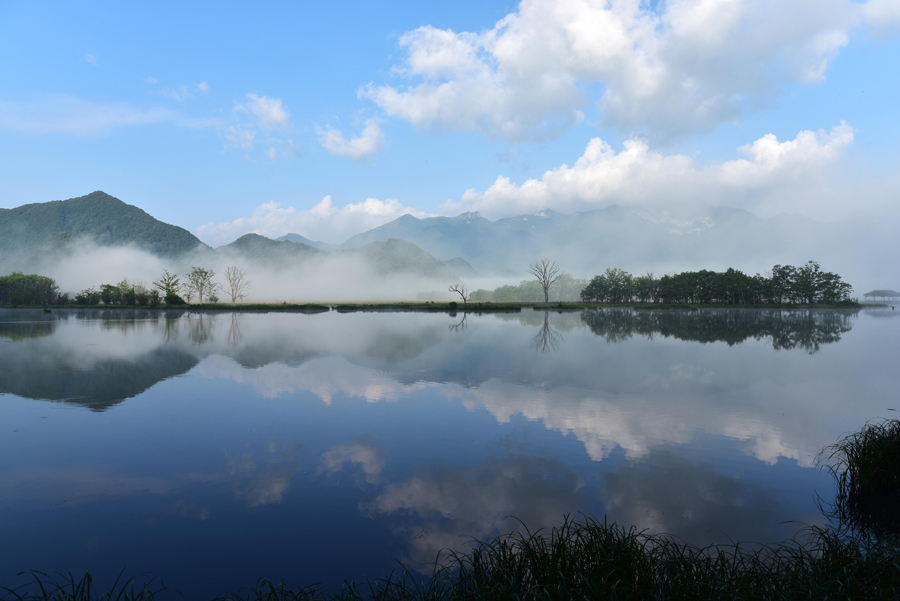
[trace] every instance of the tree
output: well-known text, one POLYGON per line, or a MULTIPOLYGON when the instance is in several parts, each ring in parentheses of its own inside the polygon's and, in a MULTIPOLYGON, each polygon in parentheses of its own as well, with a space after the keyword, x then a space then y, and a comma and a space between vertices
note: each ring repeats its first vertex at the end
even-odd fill
POLYGON ((551 286, 560 278, 562 274, 557 263, 546 258, 538 260, 534 263, 529 265, 528 272, 535 276, 543 290, 545 303, 549 303, 549 291, 551 286))
POLYGON ((202 304, 204 295, 208 295, 213 293, 218 286, 213 281, 216 272, 198 267, 192 267, 192 271, 187 277, 187 289, 189 293, 196 293, 199 303, 202 304))
POLYGON ((461 284, 454 284, 449 287, 449 291, 459 294, 464 302, 464 306, 466 305, 467 301, 470 296, 465 285, 461 284))
POLYGON ((171 274, 166 270, 164 270, 164 275, 158 280, 151 284, 163 294, 165 303, 171 305, 177 305, 184 304, 184 300, 179 295, 182 285, 177 274, 171 274))
POLYGON ((251 283, 247 278, 245 272, 236 266, 233 265, 226 267, 225 274, 227 285, 226 293, 230 295, 232 303, 236 303, 238 299, 243 299, 249 291, 251 287, 251 283))

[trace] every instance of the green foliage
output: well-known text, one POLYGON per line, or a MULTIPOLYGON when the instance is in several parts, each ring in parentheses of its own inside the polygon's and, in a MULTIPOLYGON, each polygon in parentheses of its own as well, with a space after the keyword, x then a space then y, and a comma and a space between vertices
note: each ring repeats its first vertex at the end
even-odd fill
POLYGON ((36 306, 56 304, 59 298, 59 291, 56 282, 51 278, 34 274, 28 275, 18 272, 5 276, 0 276, 0 306, 36 306))
POLYGON ((87 288, 76 294, 74 300, 75 304, 82 305, 96 305, 101 303, 101 292, 98 291, 92 288, 87 288))
POLYGON ((178 294, 182 285, 177 274, 171 274, 166 270, 164 270, 164 274, 156 281, 151 284, 168 299, 170 296, 174 296, 178 294))
POLYGON ((821 271, 818 263, 811 261, 801 267, 775 265, 768 278, 761 275, 750 276, 732 268, 722 272, 704 270, 665 275, 656 280, 652 273, 637 277, 618 269, 607 269, 605 273, 594 277, 581 293, 582 300, 586 302, 618 303, 629 302, 657 302, 677 304, 710 304, 733 305, 758 304, 802 304, 806 305, 823 304, 837 305, 849 303, 852 287, 841 280, 840 275, 821 271))
POLYGON ((204 296, 208 296, 214 293, 218 287, 213 280, 216 272, 199 267, 193 267, 191 272, 187 277, 187 283, 185 287, 188 294, 187 298, 189 302, 192 295, 196 293, 199 303, 203 304, 204 296))
POLYGON ((13 253, 38 246, 53 239, 60 234, 85 237, 103 245, 116 245, 133 244, 161 256, 178 256, 204 244, 185 229, 158 221, 141 209, 127 204, 107 194, 98 191, 85 196, 62 201, 30 204, 7 210, 0 210, 0 252, 13 253))

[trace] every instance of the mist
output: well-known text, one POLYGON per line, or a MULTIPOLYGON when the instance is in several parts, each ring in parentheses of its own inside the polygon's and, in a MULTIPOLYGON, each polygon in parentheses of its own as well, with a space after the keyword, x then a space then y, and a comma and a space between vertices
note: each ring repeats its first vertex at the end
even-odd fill
POLYGON ((201 267, 215 272, 214 281, 221 286, 217 293, 221 303, 231 301, 226 291, 225 268, 235 264, 245 272, 251 284, 249 292, 238 302, 283 303, 390 301, 409 301, 426 291, 441 291, 449 301, 454 297, 446 290, 453 281, 441 277, 429 278, 406 273, 382 274, 366 257, 329 253, 311 257, 293 264, 273 266, 228 249, 209 250, 200 248, 177 259, 164 259, 134 246, 102 246, 83 240, 69 245, 63 253, 52 253, 40 258, 32 256, 0 259, 0 273, 19 271, 49 276, 54 279, 62 292, 73 296, 82 290, 120 282, 124 279, 150 287, 166 271, 179 275, 183 284, 193 267, 201 267))

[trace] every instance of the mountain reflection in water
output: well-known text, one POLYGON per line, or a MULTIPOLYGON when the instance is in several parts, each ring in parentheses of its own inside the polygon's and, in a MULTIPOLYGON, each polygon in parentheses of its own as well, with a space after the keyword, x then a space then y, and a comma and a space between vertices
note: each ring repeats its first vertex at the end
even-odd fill
POLYGON ((816 468, 815 455, 843 433, 894 407, 884 394, 900 385, 895 367, 900 321, 877 312, 744 310, 649 311, 615 308, 580 312, 526 311, 512 314, 351 313, 283 314, 122 311, 0 311, 0 521, 0 534, 11 543, 0 549, 0 564, 15 569, 92 570, 92 574, 152 571, 193 599, 248 585, 261 575, 298 584, 386 575, 398 558, 426 571, 440 549, 463 549, 472 541, 519 527, 542 528, 578 511, 701 544, 731 540, 777 540, 795 532, 798 523, 823 523, 813 494, 831 495, 830 477, 816 468), (50 550, 43 542, 47 532, 58 533, 50 550))

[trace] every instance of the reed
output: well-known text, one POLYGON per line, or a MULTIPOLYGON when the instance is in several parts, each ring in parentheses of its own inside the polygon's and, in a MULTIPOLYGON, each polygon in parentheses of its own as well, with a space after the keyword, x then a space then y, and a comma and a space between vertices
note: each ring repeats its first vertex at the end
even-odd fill
POLYGON ((840 525, 845 526, 860 534, 881 538, 900 536, 900 420, 885 419, 871 422, 858 432, 850 434, 824 450, 820 457, 825 459, 825 465, 834 477, 836 485, 835 501, 829 505, 829 513, 840 525))

